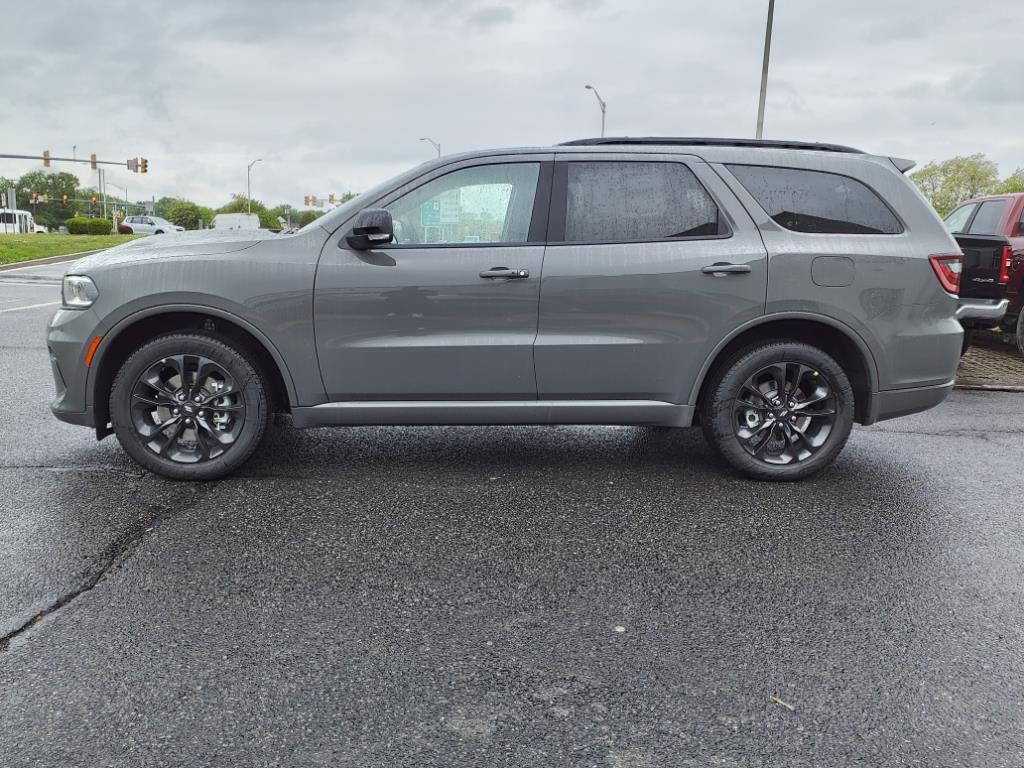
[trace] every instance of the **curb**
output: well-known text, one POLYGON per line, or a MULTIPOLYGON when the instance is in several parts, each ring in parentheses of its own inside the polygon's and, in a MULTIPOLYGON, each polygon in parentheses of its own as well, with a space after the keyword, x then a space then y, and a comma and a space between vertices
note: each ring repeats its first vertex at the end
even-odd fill
POLYGON ((71 261, 108 249, 102 248, 87 251, 35 259, 26 260, 4 265, 0 265, 0 272, 10 271, 40 265, 59 263, 66 261, 71 261))
POLYGON ((988 391, 1014 393, 1024 393, 1024 386, 1008 385, 999 385, 977 384, 966 383, 962 384, 958 383, 953 386, 956 389, 971 391, 988 391))

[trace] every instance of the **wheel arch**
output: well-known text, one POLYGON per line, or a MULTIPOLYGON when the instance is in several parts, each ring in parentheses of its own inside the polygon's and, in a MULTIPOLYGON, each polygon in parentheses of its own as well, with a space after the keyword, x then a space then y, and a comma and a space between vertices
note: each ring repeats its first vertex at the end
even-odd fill
POLYGON ((159 335, 175 331, 197 331, 236 343, 249 353, 266 378, 270 389, 269 395, 274 410, 288 412, 297 402, 294 384, 285 361, 271 341, 255 327, 237 316, 219 309, 198 305, 173 305, 139 311, 121 320, 106 333, 90 372, 87 391, 87 403, 91 403, 98 440, 112 432, 109 428, 109 394, 115 376, 124 360, 142 343, 159 335))
POLYGON ((875 396, 879 388, 877 366, 872 352, 861 336, 844 324, 829 317, 808 313, 785 313, 762 317, 735 330, 732 334, 721 341, 705 362, 692 389, 688 404, 696 407, 698 412, 713 374, 740 350, 760 341, 790 339, 814 345, 836 359, 850 380, 855 395, 855 422, 869 424, 875 420, 874 407, 875 396))

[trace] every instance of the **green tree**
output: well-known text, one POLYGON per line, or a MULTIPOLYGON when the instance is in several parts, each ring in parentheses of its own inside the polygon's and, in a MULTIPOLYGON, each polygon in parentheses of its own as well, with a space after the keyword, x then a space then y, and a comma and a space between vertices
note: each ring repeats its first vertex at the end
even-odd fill
POLYGON ((153 215, 170 220, 170 210, 175 204, 182 201, 178 198, 165 196, 155 201, 153 208, 153 215))
POLYGON ((234 194, 230 203, 218 209, 217 213, 248 213, 251 205, 251 212, 259 217, 261 228, 272 229, 280 229, 281 225, 276 216, 272 214, 262 202, 254 199, 250 200, 245 195, 234 194))
POLYGON ((994 191, 998 194, 1003 194, 1024 193, 1024 168, 1017 168, 1012 174, 998 184, 994 191))
POLYGON ((297 224, 300 227, 308 225, 323 215, 322 211, 310 209, 299 212, 297 224))
POLYGON ((932 161, 910 176, 938 213, 944 216, 961 201, 989 193, 996 188, 998 181, 998 169, 995 163, 989 160, 981 153, 968 156, 959 156, 939 163, 932 161))
POLYGON ((199 206, 189 201, 179 200, 170 207, 166 218, 174 224, 183 227, 188 230, 193 230, 198 229, 201 216, 199 206))
POLYGON ((66 172, 49 173, 42 171, 33 171, 22 176, 15 184, 19 207, 33 212, 34 219, 45 226, 52 228, 59 226, 75 212, 75 205, 73 201, 79 181, 76 175, 66 172), (47 198, 48 202, 41 202, 31 205, 32 193, 37 193, 37 199, 47 198), (63 203, 63 195, 68 195, 68 204, 63 203))

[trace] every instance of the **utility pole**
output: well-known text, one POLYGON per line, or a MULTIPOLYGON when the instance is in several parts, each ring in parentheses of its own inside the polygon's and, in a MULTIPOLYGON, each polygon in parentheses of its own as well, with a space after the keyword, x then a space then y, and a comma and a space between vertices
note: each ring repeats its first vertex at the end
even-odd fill
POLYGON ((585 89, 590 90, 593 92, 599 104, 601 112, 601 137, 603 138, 605 135, 606 109, 607 104, 600 96, 596 88, 589 84, 585 85, 585 89))
POLYGON ((756 138, 761 139, 763 135, 763 129, 767 82, 773 24, 774 6, 774 0, 769 0, 763 55, 758 112, 756 131, 756 138))
POLYGON ((257 163, 262 161, 261 158, 252 161, 248 166, 247 171, 247 211, 251 216, 251 171, 253 166, 257 163))

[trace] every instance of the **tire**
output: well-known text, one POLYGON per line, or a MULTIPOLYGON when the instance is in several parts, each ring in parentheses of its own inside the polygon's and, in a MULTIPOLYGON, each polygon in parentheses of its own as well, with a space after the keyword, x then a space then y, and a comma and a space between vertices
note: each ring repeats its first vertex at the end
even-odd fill
POLYGON ((1024 353, 1024 306, 1018 314, 1015 331, 1015 339, 1018 350, 1022 356, 1024 353))
POLYGON ((164 230, 155 230, 153 234, 157 235, 165 233, 162 231, 164 230))
POLYGON ((758 480, 791 481, 807 478, 828 466, 842 450, 852 429, 855 401, 848 377, 836 361, 820 349, 797 341, 765 342, 740 351, 713 373, 701 405, 701 423, 706 440, 727 462, 744 475, 758 480), (790 410, 790 400, 777 397, 780 387, 789 394, 796 409, 790 410))
POLYGON ((974 332, 973 328, 965 328, 964 333, 961 352, 961 358, 965 355, 973 344, 974 332))
POLYGON ((199 333, 181 332, 160 336, 136 350, 122 365, 111 389, 109 411, 116 436, 127 453, 144 468, 169 478, 180 480, 212 480, 226 476, 247 461, 260 444, 268 426, 270 405, 266 382, 258 367, 238 348, 229 341, 199 333))

